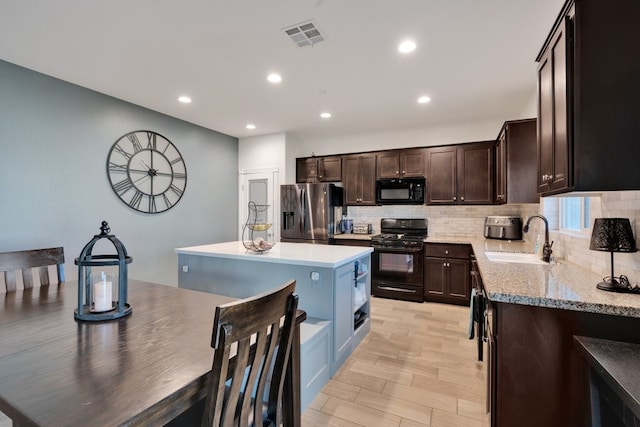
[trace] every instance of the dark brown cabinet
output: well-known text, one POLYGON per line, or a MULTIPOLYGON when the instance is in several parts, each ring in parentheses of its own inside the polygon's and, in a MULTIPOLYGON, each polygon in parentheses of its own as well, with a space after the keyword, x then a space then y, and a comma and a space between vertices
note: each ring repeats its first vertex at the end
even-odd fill
POLYGON ((375 205, 376 161, 375 153, 370 154, 348 155, 343 157, 343 177, 342 179, 345 192, 345 204, 350 205, 375 205))
POLYGON ((470 259, 471 251, 470 245, 429 243, 425 247, 424 290, 424 300, 429 301, 465 305, 469 304, 471 285, 471 263, 470 259))
POLYGON ((537 143, 536 119, 525 119, 505 122, 500 132, 496 149, 495 204, 512 203, 539 203, 537 183, 537 166, 534 160, 537 153, 536 143, 537 143))
POLYGON ((637 160, 640 156, 640 78, 640 56, 630 53, 636 51, 640 33, 640 3, 636 0, 621 0, 614 2, 604 2, 600 0, 569 0, 565 4, 537 58, 538 66, 538 191, 543 195, 555 194, 570 191, 607 191, 640 189, 640 176, 637 172, 637 160))
POLYGON ((316 157, 300 158, 296 159, 296 183, 317 182, 339 182, 342 178, 342 160, 341 156, 326 156, 324 157, 316 157))
POLYGON ((376 174, 377 178, 393 178, 416 177, 425 177, 425 154, 426 150, 422 149, 407 149, 403 150, 396 150, 381 152, 376 155, 376 174))
POLYGON ((494 204, 494 153, 495 141, 480 142, 430 148, 426 150, 427 162, 427 204, 494 204))
POLYGON ((570 113, 571 79, 570 70, 571 64, 573 11, 565 16, 553 35, 545 52, 539 60, 538 73, 538 124, 539 128, 538 179, 538 193, 546 193, 567 190, 571 184, 569 172, 570 156, 569 147, 571 139, 570 113))
POLYGON ((586 363, 574 345, 574 336, 579 335, 618 341, 640 343, 640 318, 600 314, 579 311, 497 302, 492 302, 495 367, 497 371, 492 418, 492 425, 503 426, 586 426, 589 418, 589 401, 586 395, 590 385, 585 376, 586 363))

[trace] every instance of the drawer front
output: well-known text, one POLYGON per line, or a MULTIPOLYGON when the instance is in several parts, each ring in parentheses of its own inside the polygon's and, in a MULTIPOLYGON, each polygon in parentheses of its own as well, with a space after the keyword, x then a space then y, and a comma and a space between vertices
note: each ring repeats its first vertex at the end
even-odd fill
POLYGON ((427 243, 425 246, 425 256, 430 257, 450 258, 454 258, 469 259, 471 251, 470 249, 470 245, 462 244, 443 244, 427 243))
POLYGON ((402 283, 389 282, 374 280, 371 285, 371 294, 374 296, 395 299, 408 301, 421 302, 423 301, 423 287, 421 286, 402 283))

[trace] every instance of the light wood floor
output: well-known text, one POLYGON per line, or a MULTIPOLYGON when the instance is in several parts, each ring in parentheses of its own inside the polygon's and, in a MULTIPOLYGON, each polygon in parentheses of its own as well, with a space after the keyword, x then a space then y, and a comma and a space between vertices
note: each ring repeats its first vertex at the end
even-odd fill
POLYGON ((419 304, 373 297, 371 304, 371 331, 363 342, 305 411, 302 416, 302 427, 323 426, 363 426, 372 427, 395 426, 402 427, 423 426, 446 427, 469 426, 488 426, 488 418, 485 412, 485 368, 483 363, 477 361, 476 341, 468 339, 469 308, 465 307, 431 303, 419 304))
MULTIPOLYGON (((469 308, 465 307, 430 303, 420 304, 372 297, 371 306, 371 331, 337 374, 303 413, 302 427, 327 426, 406 427, 429 426, 439 427, 488 426, 485 406, 484 365, 476 360, 476 341, 468 339, 469 308)), ((0 427, 10 427, 10 420, 0 416, 0 427)))

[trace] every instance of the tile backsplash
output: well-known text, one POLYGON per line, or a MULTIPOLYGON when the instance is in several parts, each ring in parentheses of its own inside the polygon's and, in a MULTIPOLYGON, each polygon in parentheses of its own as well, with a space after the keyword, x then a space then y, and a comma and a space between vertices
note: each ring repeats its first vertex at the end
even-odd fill
MULTIPOLYGON (((589 250, 591 229, 583 234, 575 233, 571 234, 558 231, 558 197, 542 198, 541 204, 511 204, 491 206, 400 206, 396 205, 367 207, 349 206, 348 215, 353 218, 354 222, 372 223, 375 234, 380 232, 380 219, 385 217, 396 218, 428 218, 428 235, 433 237, 442 236, 479 238, 483 236, 484 217, 491 215, 519 215, 524 223, 529 216, 543 213, 548 218, 550 226, 550 240, 554 241, 553 248, 553 256, 561 262, 569 262, 603 276, 610 276, 610 253, 589 250)), ((622 217, 630 219, 634 230, 637 245, 640 250, 640 191, 617 191, 591 194, 590 223, 600 217, 622 217)), ((640 252, 634 253, 614 253, 615 275, 625 274, 633 284, 640 284, 640 252)), ((533 221, 529 232, 523 235, 524 241, 533 242, 539 233, 544 239, 544 227, 542 221, 533 221)))
POLYGON ((428 235, 433 237, 440 236, 463 237, 482 237, 485 217, 491 215, 516 215, 526 219, 529 215, 539 213, 539 204, 507 204, 492 206, 438 206, 394 205, 367 207, 352 206, 348 207, 348 214, 353 218, 354 222, 372 223, 375 234, 380 232, 380 218, 428 218, 428 235))
MULTIPOLYGON (((604 277, 611 275, 611 254, 607 252, 594 251, 589 249, 591 233, 591 228, 585 234, 557 232, 557 221, 549 237, 554 241, 553 250, 556 257, 587 269, 604 277)), ((618 217, 630 219, 636 241, 636 245, 640 250, 640 191, 618 191, 614 192, 604 192, 591 195, 590 214, 590 223, 592 227, 595 218, 604 218, 618 217)), ((640 283, 640 252, 633 253, 614 253, 614 276, 626 275, 634 286, 640 283)), ((553 211, 557 212, 558 198, 543 198, 540 208, 548 217, 553 217, 553 211)))

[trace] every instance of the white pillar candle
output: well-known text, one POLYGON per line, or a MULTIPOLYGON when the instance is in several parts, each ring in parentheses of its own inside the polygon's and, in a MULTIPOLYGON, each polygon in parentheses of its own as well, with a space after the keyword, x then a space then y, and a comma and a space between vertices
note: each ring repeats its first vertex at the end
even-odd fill
POLYGON ((94 283, 93 287, 94 295, 94 311, 107 311, 112 309, 112 282, 107 280, 109 279, 105 275, 99 281, 94 283))

